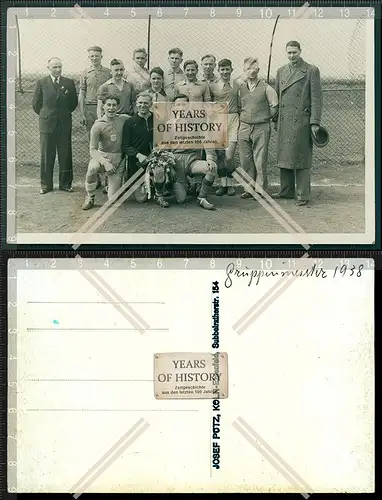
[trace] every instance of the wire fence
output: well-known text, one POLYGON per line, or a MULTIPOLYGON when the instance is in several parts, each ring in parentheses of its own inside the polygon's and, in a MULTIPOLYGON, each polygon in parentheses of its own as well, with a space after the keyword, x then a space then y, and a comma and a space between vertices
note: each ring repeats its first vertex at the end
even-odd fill
MULTIPOLYGON (((87 66, 86 49, 92 45, 102 46, 104 55, 103 64, 107 65, 112 58, 120 58, 128 71, 132 65, 133 48, 144 47, 150 51, 150 66, 167 67, 167 51, 176 45, 184 51, 184 59, 198 60, 207 53, 213 53, 218 59, 227 58, 233 60, 234 76, 241 76, 244 57, 258 55, 260 62, 260 71, 263 78, 267 76, 269 49, 274 20, 242 20, 156 20, 152 23, 148 34, 148 20, 92 20, 85 24, 79 19, 61 20, 34 20, 19 21, 20 55, 19 76, 16 94, 16 156, 18 165, 39 165, 38 118, 32 108, 32 94, 36 80, 46 75, 47 60, 54 55, 63 61, 63 74, 74 79, 78 89, 81 71, 87 66)), ((327 147, 315 150, 314 164, 352 165, 364 162, 365 140, 365 76, 366 72, 365 51, 365 22, 361 20, 304 20, 291 22, 282 20, 277 25, 273 46, 270 84, 272 85, 277 68, 286 63, 285 43, 292 38, 300 41, 304 59, 320 68, 323 86, 323 110, 322 123, 330 132, 330 142, 327 147)), ((85 128, 80 124, 80 115, 78 107, 73 114, 73 158, 74 164, 85 168, 89 159, 88 142, 85 128)), ((269 167, 274 166, 276 151, 276 133, 272 132, 269 152, 269 167)))

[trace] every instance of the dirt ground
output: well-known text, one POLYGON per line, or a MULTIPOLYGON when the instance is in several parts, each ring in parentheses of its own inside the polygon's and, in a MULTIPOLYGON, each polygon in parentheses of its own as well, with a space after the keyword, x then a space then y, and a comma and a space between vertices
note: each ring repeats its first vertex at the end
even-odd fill
MULTIPOLYGON (((275 219, 255 200, 243 200, 238 197, 218 197, 212 194, 210 199, 217 207, 217 211, 209 212, 200 208, 194 200, 184 205, 173 204, 167 209, 163 209, 151 200, 145 204, 139 204, 129 197, 96 232, 115 233, 220 233, 232 234, 245 233, 284 233, 285 231, 275 219)), ((292 200, 281 200, 280 205, 307 233, 349 233, 364 232, 365 226, 363 171, 363 165, 332 165, 313 172, 312 202, 306 207, 297 207, 292 200)), ((85 196, 83 177, 76 176, 73 194, 56 190, 43 196, 39 194, 39 169, 35 167, 24 167, 22 174, 17 176, 16 202, 17 218, 17 232, 46 233, 72 233, 78 231, 94 213, 97 207, 89 211, 82 211, 81 206, 85 196)), ((96 204, 99 208, 107 199, 99 189, 96 196, 96 204)), ((277 184, 277 177, 273 174, 270 180, 277 184)), ((242 193, 242 187, 238 186, 237 192, 242 193)), ((272 191, 277 191, 277 186, 273 185, 272 191)))

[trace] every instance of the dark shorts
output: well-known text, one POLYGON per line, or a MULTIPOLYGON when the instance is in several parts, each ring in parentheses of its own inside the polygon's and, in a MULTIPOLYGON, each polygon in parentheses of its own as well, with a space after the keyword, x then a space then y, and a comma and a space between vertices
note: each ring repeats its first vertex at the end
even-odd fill
POLYGON ((180 182, 185 182, 187 177, 192 175, 191 172, 192 166, 195 161, 199 161, 201 158, 196 157, 194 152, 188 153, 185 151, 184 153, 176 155, 176 163, 175 168, 180 182))

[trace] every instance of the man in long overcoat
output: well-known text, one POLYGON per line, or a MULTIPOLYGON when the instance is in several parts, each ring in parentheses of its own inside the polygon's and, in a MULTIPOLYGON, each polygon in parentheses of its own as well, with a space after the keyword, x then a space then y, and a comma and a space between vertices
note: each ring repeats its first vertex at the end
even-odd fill
POLYGON ((289 41, 286 46, 286 50, 290 63, 278 69, 276 79, 275 88, 279 97, 279 110, 276 127, 278 131, 277 148, 277 165, 280 169, 280 192, 274 195, 275 198, 296 198, 298 205, 306 205, 310 198, 312 157, 313 143, 311 133, 316 134, 319 128, 322 111, 322 94, 320 73, 318 68, 305 62, 301 57, 301 48, 298 41, 289 41))

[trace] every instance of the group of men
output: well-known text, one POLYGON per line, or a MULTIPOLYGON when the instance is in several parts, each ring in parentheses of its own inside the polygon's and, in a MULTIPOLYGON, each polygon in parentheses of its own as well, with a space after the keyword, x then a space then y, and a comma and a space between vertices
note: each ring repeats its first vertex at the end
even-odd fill
MULTIPOLYGON (((153 146, 153 102, 171 102, 175 105, 190 102, 228 102, 228 146, 225 150, 172 149, 176 162, 176 178, 171 193, 178 203, 184 203, 189 193, 190 179, 199 179, 195 188, 197 203, 208 211, 216 207, 206 198, 217 176, 221 180, 216 192, 217 196, 237 194, 233 185, 234 157, 237 147, 241 166, 256 183, 260 193, 268 190, 267 161, 272 122, 277 133, 277 165, 280 170, 280 189, 274 198, 295 198, 298 205, 306 205, 310 198, 310 175, 312 163, 312 138, 319 130, 322 108, 322 94, 319 68, 305 62, 301 57, 301 47, 298 41, 288 41, 285 51, 290 62, 278 70, 274 88, 259 78, 259 61, 255 56, 244 59, 243 75, 237 79, 232 79, 233 65, 229 59, 216 60, 214 55, 208 54, 201 58, 202 76, 198 79, 199 65, 195 60, 183 60, 183 51, 176 47, 168 51, 168 69, 154 67, 149 71, 146 67, 148 57, 145 49, 136 49, 133 53, 134 68, 127 73, 121 60, 113 58, 108 69, 102 65, 102 49, 96 45, 88 49, 90 66, 81 73, 78 99, 73 79, 62 77, 62 62, 55 57, 48 61, 49 76, 37 82, 33 99, 33 108, 39 116, 41 153, 41 195, 53 190, 53 168, 57 150, 59 166, 59 189, 71 193, 73 176, 71 138, 72 125, 71 114, 79 104, 82 122, 87 130, 90 143, 90 160, 85 180, 86 198, 82 208, 86 210, 94 207, 95 193, 102 183, 103 173, 109 199, 113 197, 124 181, 146 165, 153 146)), ((163 177, 154 179, 155 199, 161 207, 170 206, 163 177)), ((137 201, 147 201, 147 193, 138 188, 134 193, 137 201)), ((251 187, 240 196, 244 199, 254 199, 251 187)))

